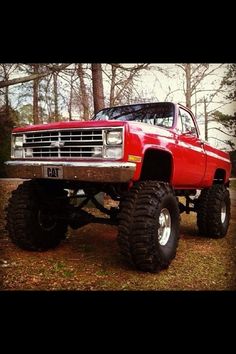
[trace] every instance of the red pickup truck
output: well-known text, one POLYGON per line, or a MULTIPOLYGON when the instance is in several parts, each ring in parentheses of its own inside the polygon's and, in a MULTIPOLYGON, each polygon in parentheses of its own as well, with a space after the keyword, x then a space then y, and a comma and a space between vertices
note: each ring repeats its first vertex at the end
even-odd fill
POLYGON ((12 193, 7 210, 7 228, 12 241, 24 249, 42 251, 57 246, 66 235, 67 227, 78 228, 90 222, 118 224, 118 242, 122 255, 137 269, 144 271, 155 272, 168 267, 175 255, 178 247, 180 212, 196 212, 199 234, 207 237, 220 238, 226 235, 230 218, 230 199, 228 190, 231 165, 228 153, 216 149, 200 138, 198 127, 193 113, 182 105, 169 102, 157 102, 106 108, 97 113, 91 121, 75 121, 23 127, 15 129, 12 134, 12 160, 5 163, 8 176, 28 179, 12 193), (119 206, 108 209, 95 198, 100 191, 119 202, 119 206), (96 218, 84 209, 89 201, 110 217, 96 218))

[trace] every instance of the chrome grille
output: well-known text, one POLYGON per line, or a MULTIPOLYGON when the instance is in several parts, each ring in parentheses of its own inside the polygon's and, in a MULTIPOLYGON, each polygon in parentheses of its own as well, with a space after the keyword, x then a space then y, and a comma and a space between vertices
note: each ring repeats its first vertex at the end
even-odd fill
POLYGON ((94 156, 95 148, 103 146, 103 129, 78 129, 76 130, 66 130, 52 131, 30 132, 23 134, 25 135, 23 147, 25 156, 26 156, 27 147, 33 150, 32 158, 72 158, 76 157, 87 158, 94 156))

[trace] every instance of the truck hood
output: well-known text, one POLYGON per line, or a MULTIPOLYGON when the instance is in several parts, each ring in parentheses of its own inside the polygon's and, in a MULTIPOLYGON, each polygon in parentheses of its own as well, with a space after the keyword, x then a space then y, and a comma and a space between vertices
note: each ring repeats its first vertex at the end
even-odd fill
POLYGON ((120 127, 128 125, 131 132, 142 132, 146 134, 163 136, 167 136, 169 137, 173 135, 173 133, 167 129, 155 126, 145 123, 131 121, 127 121, 105 120, 101 120, 97 121, 75 121, 65 122, 63 121, 55 123, 51 123, 36 125, 30 125, 22 127, 16 128, 13 131, 13 133, 17 133, 34 131, 51 130, 75 129, 82 128, 101 128, 120 127))
POLYGON ((111 120, 110 121, 104 120, 106 121, 102 121, 98 120, 100 121, 75 121, 65 122, 63 121, 55 123, 50 123, 38 125, 30 125, 22 127, 16 128, 13 131, 13 133, 28 132, 32 131, 53 130, 73 129, 84 128, 92 128, 117 127, 124 126, 127 122, 111 120))

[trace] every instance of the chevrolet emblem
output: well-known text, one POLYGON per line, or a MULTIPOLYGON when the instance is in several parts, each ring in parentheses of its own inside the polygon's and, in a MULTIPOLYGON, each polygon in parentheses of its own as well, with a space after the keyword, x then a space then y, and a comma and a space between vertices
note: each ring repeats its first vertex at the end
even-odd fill
POLYGON ((64 142, 60 141, 55 141, 51 142, 50 148, 51 147, 56 148, 60 148, 64 146, 64 142))

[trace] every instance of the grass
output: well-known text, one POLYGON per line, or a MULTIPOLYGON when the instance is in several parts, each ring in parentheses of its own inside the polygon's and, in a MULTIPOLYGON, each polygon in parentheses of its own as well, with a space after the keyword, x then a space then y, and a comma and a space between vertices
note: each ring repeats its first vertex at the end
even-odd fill
POLYGON ((53 265, 53 269, 54 271, 59 273, 63 276, 67 278, 69 278, 73 276, 74 275, 74 271, 73 271, 69 269, 68 268, 63 262, 59 261, 57 262, 53 265))

